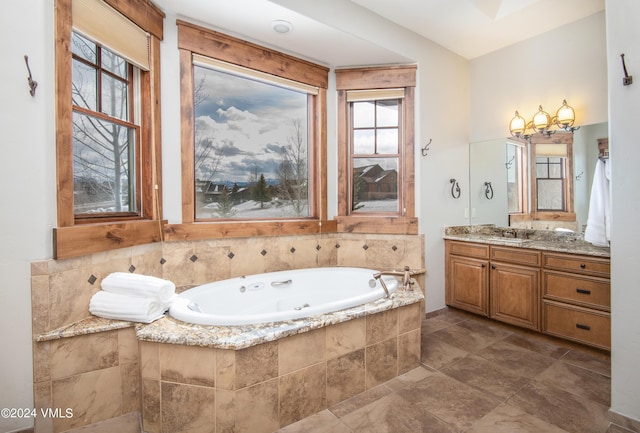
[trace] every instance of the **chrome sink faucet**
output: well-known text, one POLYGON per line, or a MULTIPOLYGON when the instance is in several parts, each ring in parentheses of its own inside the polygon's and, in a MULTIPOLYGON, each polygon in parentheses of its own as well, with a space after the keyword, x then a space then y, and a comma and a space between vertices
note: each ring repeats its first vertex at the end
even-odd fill
POLYGON ((502 237, 509 238, 515 238, 517 237, 517 233, 515 230, 511 229, 507 229, 502 231, 502 237))

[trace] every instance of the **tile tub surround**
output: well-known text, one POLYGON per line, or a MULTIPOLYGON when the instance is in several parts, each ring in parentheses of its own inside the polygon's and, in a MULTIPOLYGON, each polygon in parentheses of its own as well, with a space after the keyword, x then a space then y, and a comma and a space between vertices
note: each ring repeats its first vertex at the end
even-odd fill
POLYGON ((49 408, 60 408, 64 411, 68 408, 73 411, 73 416, 68 418, 56 417, 35 417, 35 432, 62 432, 79 428, 101 421, 141 411, 140 373, 138 344, 133 327, 34 343, 34 408, 38 411, 49 408))
POLYGON ((424 308, 422 302, 418 302, 346 321, 237 350, 140 341, 143 427, 149 433, 174 432, 237 432, 268 433, 290 424, 381 384, 420 365, 420 326, 424 308))
MULTIPOLYGON (((106 361, 85 363, 81 371, 71 371, 68 376, 59 377, 52 370, 53 356, 61 343, 53 340, 77 339, 82 342, 72 354, 69 362, 76 363, 75 358, 83 359, 100 352, 94 347, 100 345, 105 332, 111 332, 120 339, 135 340, 135 331, 131 324, 120 322, 116 324, 89 316, 88 307, 91 296, 100 289, 100 281, 111 272, 126 271, 168 279, 183 287, 244 275, 288 269, 322 266, 351 266, 384 269, 401 269, 405 264, 414 269, 424 267, 424 238, 420 235, 387 235, 335 234, 292 236, 157 243, 127 248, 62 260, 48 260, 33 262, 31 268, 34 387, 34 408, 52 408, 70 405, 78 416, 74 418, 72 428, 87 426, 138 410, 131 402, 139 400, 144 383, 139 380, 138 358, 132 358, 128 346, 114 345, 111 335, 109 348, 118 350, 105 353, 106 361), (100 396, 79 393, 62 397, 62 383, 73 383, 86 390, 101 389, 100 396), (138 377, 133 377, 133 371, 137 371, 138 377)), ((63 432, 71 426, 50 419, 36 418, 36 433, 63 432)), ((424 288, 424 276, 415 277, 420 286, 424 288)), ((55 355, 57 363, 61 355, 55 355)))

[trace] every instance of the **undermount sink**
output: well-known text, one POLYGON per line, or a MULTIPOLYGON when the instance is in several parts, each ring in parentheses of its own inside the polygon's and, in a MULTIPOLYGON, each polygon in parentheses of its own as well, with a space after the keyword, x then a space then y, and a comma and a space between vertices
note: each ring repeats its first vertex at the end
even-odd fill
POLYGON ((487 239, 493 242, 497 242, 511 244, 521 244, 526 241, 525 239, 517 238, 500 237, 496 237, 492 236, 487 239))

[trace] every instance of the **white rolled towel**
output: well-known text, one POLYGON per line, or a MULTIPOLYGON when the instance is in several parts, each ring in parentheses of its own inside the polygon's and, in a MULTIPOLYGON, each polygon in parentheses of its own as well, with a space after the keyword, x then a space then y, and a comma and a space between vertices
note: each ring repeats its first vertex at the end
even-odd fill
POLYGON ((122 272, 116 272, 110 274, 102 280, 101 286, 104 291, 113 293, 139 297, 151 297, 160 301, 166 305, 170 303, 175 294, 175 284, 167 280, 151 276, 141 275, 122 272))
POLYGON ((90 313, 96 316, 111 319, 146 323, 150 323, 162 317, 167 309, 166 304, 155 298, 130 296, 108 292, 101 290, 92 296, 89 307, 90 313))

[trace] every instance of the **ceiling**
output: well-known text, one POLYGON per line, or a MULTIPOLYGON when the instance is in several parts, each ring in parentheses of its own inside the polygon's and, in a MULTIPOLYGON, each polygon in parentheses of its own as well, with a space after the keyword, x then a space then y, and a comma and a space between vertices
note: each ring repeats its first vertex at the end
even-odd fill
POLYGON ((167 13, 244 39, 282 50, 331 67, 402 63, 414 61, 393 50, 354 34, 347 16, 354 17, 360 12, 366 16, 389 21, 435 42, 467 59, 471 59, 580 19, 604 10, 604 0, 321 0, 153 0, 157 5, 167 13), (273 20, 286 20, 294 26, 288 34, 277 34, 272 27, 273 20))
POLYGON ((570 23, 604 10, 604 0, 393 0, 350 0, 398 24, 435 42, 468 59, 474 58, 570 23))

